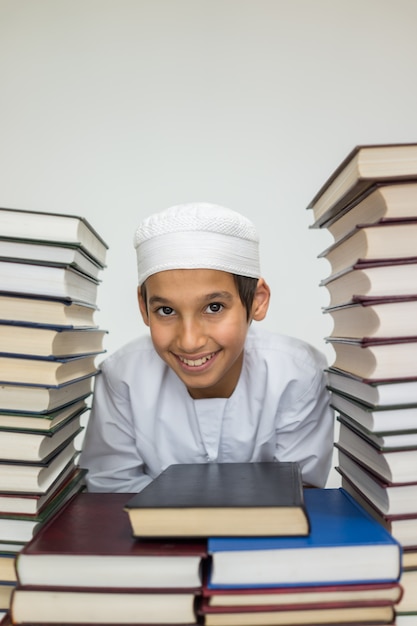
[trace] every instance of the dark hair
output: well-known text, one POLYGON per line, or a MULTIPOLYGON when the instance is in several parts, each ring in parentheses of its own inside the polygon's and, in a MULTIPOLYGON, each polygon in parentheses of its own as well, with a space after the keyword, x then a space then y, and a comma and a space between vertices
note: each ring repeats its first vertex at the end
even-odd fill
MULTIPOLYGON (((247 314, 247 320, 250 321, 252 306, 258 282, 258 278, 247 277, 235 274, 232 274, 237 288, 240 299, 246 310, 247 314)), ((141 296, 147 308, 146 280, 140 287, 141 296)))

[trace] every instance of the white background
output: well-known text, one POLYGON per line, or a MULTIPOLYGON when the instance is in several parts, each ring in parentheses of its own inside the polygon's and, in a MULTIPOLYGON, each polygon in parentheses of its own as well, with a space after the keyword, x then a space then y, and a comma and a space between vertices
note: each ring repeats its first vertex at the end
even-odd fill
POLYGON ((100 326, 110 331, 105 342, 109 353, 145 329, 140 321, 136 301, 136 268, 132 237, 137 224, 150 213, 184 201, 218 202, 245 214, 256 223, 261 237, 263 274, 272 287, 272 303, 265 327, 301 337, 323 350, 331 363, 333 353, 323 338, 330 332, 330 321, 320 310, 327 302, 327 292, 318 284, 328 273, 327 261, 316 257, 332 240, 326 231, 309 229, 313 217, 306 205, 343 158, 357 144, 417 141, 417 0, 0 0, 0 206, 78 214, 87 218, 109 244, 108 262, 98 296, 100 326))

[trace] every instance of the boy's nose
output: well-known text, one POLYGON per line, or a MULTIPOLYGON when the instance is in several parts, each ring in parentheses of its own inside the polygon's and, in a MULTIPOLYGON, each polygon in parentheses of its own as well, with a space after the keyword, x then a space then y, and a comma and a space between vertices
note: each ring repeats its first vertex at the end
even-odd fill
POLYGON ((206 342, 204 330, 204 325, 195 321, 184 322, 181 325, 178 336, 178 346, 181 351, 190 354, 195 354, 199 351, 204 348, 206 342))

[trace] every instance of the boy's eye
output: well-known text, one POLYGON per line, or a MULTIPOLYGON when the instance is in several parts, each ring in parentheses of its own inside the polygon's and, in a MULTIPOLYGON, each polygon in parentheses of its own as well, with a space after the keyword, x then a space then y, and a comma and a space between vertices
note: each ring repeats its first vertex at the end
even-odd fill
POLYGON ((207 312, 212 313, 216 313, 220 312, 223 308, 223 305, 219 303, 210 303, 207 308, 207 312))
POLYGON ((174 309, 170 307, 166 306, 161 306, 157 311, 158 314, 162 316, 169 316, 173 314, 174 313, 174 309))

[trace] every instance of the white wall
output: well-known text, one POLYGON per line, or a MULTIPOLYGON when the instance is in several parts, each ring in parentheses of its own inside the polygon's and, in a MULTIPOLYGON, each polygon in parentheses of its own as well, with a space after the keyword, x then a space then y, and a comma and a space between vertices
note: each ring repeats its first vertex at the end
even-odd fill
POLYGON ((253 218, 261 233, 263 272, 274 294, 266 327, 305 338, 332 358, 331 348, 323 341, 331 326, 321 310, 328 296, 318 282, 327 275, 327 262, 316 256, 331 241, 327 232, 308 229, 313 216, 304 208, 330 173, 356 144, 413 141, 417 139, 416 35, 417 4, 416 0, 147 0, 0 0, 0 206, 81 214, 87 218, 109 244, 108 264, 99 293, 99 325, 108 329, 107 350, 112 351, 144 329, 137 312, 135 255, 131 242, 136 226, 145 215, 183 201, 202 200, 225 204, 253 218))

